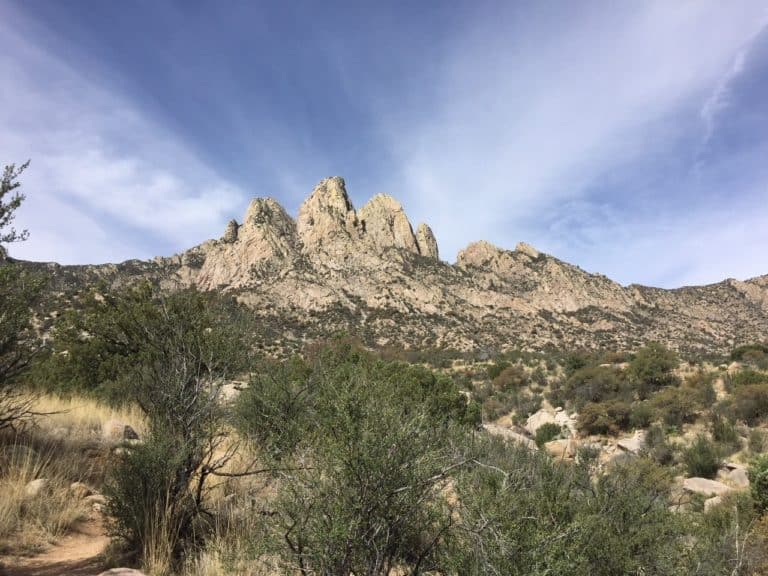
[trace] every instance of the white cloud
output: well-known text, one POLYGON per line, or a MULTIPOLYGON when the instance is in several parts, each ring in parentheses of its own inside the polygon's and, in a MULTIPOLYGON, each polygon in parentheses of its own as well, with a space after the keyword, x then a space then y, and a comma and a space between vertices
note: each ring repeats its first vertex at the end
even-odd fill
POLYGON ((243 192, 219 176, 170 132, 140 113, 134 106, 52 55, 37 48, 17 31, 20 17, 4 5, 5 16, 0 24, 0 113, 0 158, 5 162, 21 162, 29 158, 33 161, 21 180, 27 199, 19 210, 16 226, 31 230, 29 241, 9 247, 14 257, 72 263, 87 263, 151 257, 158 246, 177 252, 221 233, 224 221, 242 210, 246 202, 243 192))
MULTIPOLYGON (((715 1, 659 2, 578 4, 577 11, 565 3, 552 10, 541 8, 526 15, 484 14, 473 24, 469 33, 456 39, 455 50, 440 64, 440 79, 434 87, 434 109, 423 116, 407 116, 402 123, 384 128, 402 169, 391 178, 390 189, 410 192, 404 202, 415 219, 426 219, 433 225, 443 254, 450 258, 468 241, 485 238, 511 248, 520 239, 518 230, 536 228, 535 221, 564 213, 608 172, 627 165, 639 157, 663 153, 665 147, 682 129, 681 111, 700 109, 700 103, 730 74, 738 73, 738 56, 765 25, 768 14, 764 1, 742 1, 736 6, 715 1)), ((630 246, 641 246, 643 237, 626 239, 630 246)), ((543 248, 556 247, 563 239, 554 237, 543 248)), ((636 278, 648 278, 646 271, 638 271, 636 278)), ((616 204, 622 204, 621 191, 617 190, 616 204)), ((509 3, 510 11, 520 11, 509 3)))

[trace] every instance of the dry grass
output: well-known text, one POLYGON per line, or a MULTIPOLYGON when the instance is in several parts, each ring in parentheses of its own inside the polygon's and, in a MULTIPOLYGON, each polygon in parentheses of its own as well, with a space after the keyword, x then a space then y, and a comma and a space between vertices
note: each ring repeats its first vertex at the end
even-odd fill
POLYGON ((73 497, 69 487, 72 482, 86 479, 88 468, 82 466, 82 453, 70 451, 61 441, 49 441, 25 434, 12 437, 5 437, 0 450, 0 544, 0 553, 30 554, 39 551, 63 535, 76 523, 87 516, 88 510, 83 501, 73 497), (33 480, 42 478, 48 482, 37 495, 27 495, 27 486, 33 480))
POLYGON ((144 419, 136 408, 114 409, 90 399, 75 397, 65 399, 50 394, 34 398, 33 411, 49 415, 37 417, 32 425, 16 433, 8 431, 0 435, 0 554, 30 554, 40 551, 65 534, 89 513, 88 507, 69 492, 72 482, 82 482, 98 490, 104 479, 109 449, 100 442, 101 424, 115 418, 131 425, 141 434, 144 428, 144 419), (42 478, 47 480, 46 488, 35 496, 26 495, 26 488, 30 481, 42 478))
POLYGON ((75 396, 66 398, 53 395, 44 395, 36 398, 33 408, 36 412, 49 415, 37 419, 37 426, 44 431, 54 432, 58 435, 70 435, 82 438, 98 435, 103 424, 110 420, 118 420, 130 425, 142 436, 145 430, 145 419, 143 413, 135 406, 116 408, 111 407, 89 398, 75 396))

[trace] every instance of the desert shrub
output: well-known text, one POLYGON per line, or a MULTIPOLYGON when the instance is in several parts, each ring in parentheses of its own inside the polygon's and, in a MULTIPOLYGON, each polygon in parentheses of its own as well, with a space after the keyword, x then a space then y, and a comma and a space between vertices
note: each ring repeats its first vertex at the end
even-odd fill
POLYGON ((655 461, 662 465, 669 465, 673 463, 675 456, 674 450, 667 440, 666 434, 663 428, 658 425, 653 425, 647 429, 645 440, 645 451, 647 455, 655 461))
POLYGON ((768 456, 761 456, 752 462, 747 471, 748 477, 750 481, 750 491, 753 499, 758 509, 762 512, 768 511, 768 456))
POLYGON ((557 463, 521 448, 502 448, 493 442, 479 448, 476 459, 484 465, 462 471, 457 482, 461 528, 455 536, 445 573, 470 574, 517 575, 566 573, 578 576, 650 573, 655 574, 686 573, 679 563, 684 561, 682 532, 667 508, 668 476, 657 466, 644 459, 613 467, 591 484, 587 466, 557 463))
POLYGON ((695 420, 696 414, 696 403, 690 392, 681 388, 671 387, 660 391, 653 395, 651 399, 651 403, 661 415, 667 425, 677 427, 695 420))
POLYGON ((549 422, 539 427, 536 431, 535 438, 536 444, 540 447, 552 440, 560 436, 562 432, 561 426, 555 423, 549 422))
POLYGON ((611 367, 591 366, 575 370, 566 380, 562 387, 562 395, 571 402, 576 409, 580 409, 585 404, 589 402, 596 403, 616 398, 624 389, 620 372, 611 367))
POLYGON ((633 428, 646 428, 652 424, 657 419, 658 415, 657 409, 648 401, 640 401, 632 404, 631 406, 630 423, 633 428))
POLYGON ((508 391, 511 389, 519 389, 528 385, 529 379, 525 371, 522 367, 516 365, 506 367, 492 379, 492 383, 495 389, 503 392, 508 391))
POLYGON ((717 446, 704 435, 699 435, 689 447, 683 452, 683 459, 689 476, 696 477, 713 478, 716 474, 720 466, 721 458, 717 446))
POLYGON ((768 344, 755 343, 736 347, 731 353, 731 360, 741 362, 748 364, 755 365, 763 369, 768 369, 768 344))
POLYGON ((768 383, 768 373, 763 372, 751 369, 742 369, 728 375, 726 383, 729 390, 733 391, 743 386, 768 383))
POLYGON ((487 370, 487 375, 488 379, 492 381, 500 375, 506 368, 510 367, 510 363, 505 360, 498 360, 488 365, 487 370))
POLYGON ((754 454, 759 454, 765 451, 766 447, 766 436, 765 431, 758 429, 751 429, 749 433, 748 441, 749 451, 754 454))
POLYGON ((750 384, 737 387, 733 392, 732 405, 732 410, 736 417, 745 421, 750 425, 754 425, 763 419, 768 413, 768 384, 750 384))
POLYGON ((598 403, 589 403, 585 405, 579 413, 577 426, 580 432, 584 434, 603 434, 614 435, 619 433, 620 431, 628 429, 630 422, 631 407, 626 403, 618 400, 613 400, 608 402, 598 403))
POLYGON ((716 392, 714 388, 715 373, 702 370, 698 370, 686 378, 682 387, 690 393, 692 393, 694 401, 702 408, 709 408, 716 402, 717 398, 716 392))
POLYGON ((711 423, 713 439, 722 447, 724 453, 731 454, 741 449, 741 439, 734 423, 728 419, 720 415, 715 414, 712 418, 711 423))
POLYGON ((676 354, 657 342, 653 342, 639 350, 630 363, 628 370, 630 379, 636 387, 638 395, 642 400, 648 397, 654 392, 664 387, 677 384, 679 379, 674 375, 673 370, 678 367, 679 361, 676 354))

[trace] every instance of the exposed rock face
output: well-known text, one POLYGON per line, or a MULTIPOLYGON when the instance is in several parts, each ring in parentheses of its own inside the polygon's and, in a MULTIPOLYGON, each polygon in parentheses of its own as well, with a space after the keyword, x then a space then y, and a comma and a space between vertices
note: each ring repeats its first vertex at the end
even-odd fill
POLYGON ((439 253, 436 239, 430 227, 425 223, 420 223, 417 230, 416 237, 419 253, 423 256, 439 259, 439 253))
POLYGON ((360 237, 360 229, 357 216, 347 194, 344 179, 339 177, 331 177, 323 180, 317 185, 311 195, 300 207, 296 223, 296 229, 300 240, 306 250, 311 250, 321 247, 338 240, 356 239, 360 237))
POLYGON ((360 210, 358 214, 359 219, 363 226, 364 236, 372 242, 375 247, 381 250, 394 246, 407 250, 414 253, 419 253, 419 249, 410 223, 400 203, 389 195, 383 194, 377 194, 364 206, 360 210))
POLYGON ((238 230, 239 226, 236 220, 233 219, 229 221, 222 237, 222 242, 231 244, 237 240, 238 236, 238 230))
POLYGON ((666 290, 633 285, 625 287, 601 275, 591 274, 521 242, 513 252, 483 241, 472 243, 459 253, 455 266, 439 260, 435 237, 425 223, 414 232, 401 204, 387 195, 377 195, 357 213, 352 205, 342 178, 334 177, 321 181, 301 206, 295 222, 274 199, 253 199, 241 225, 231 222, 220 240, 209 240, 179 255, 142 262, 137 260, 97 266, 61 266, 54 264, 24 263, 49 275, 54 293, 70 293, 103 281, 117 287, 140 278, 150 279, 169 289, 191 285, 228 292, 253 309, 264 329, 260 343, 275 354, 300 347, 304 342, 342 330, 362 338, 368 345, 491 351, 519 348, 538 349, 553 345, 566 349, 597 347, 630 350, 654 339, 681 351, 725 352, 742 343, 761 341, 768 330, 768 275, 743 282, 730 280, 713 285, 666 290))
POLYGON ((685 491, 711 496, 720 496, 732 491, 732 488, 720 482, 713 480, 697 477, 686 478, 683 483, 683 487, 685 491))

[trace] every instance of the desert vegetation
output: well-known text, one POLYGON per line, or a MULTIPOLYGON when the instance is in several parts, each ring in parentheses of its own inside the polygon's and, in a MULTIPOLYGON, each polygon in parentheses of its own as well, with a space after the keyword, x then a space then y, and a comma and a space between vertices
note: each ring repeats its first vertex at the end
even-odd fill
MULTIPOLYGON (((100 567, 131 565, 153 575, 215 576, 226 574, 382 575, 407 574, 744 575, 768 573, 768 441, 768 376, 765 344, 738 345, 728 358, 687 358, 655 341, 627 350, 506 350, 473 354, 429 348, 419 350, 373 349, 349 334, 306 343, 299 353, 274 357, 261 347, 253 314, 230 294, 137 281, 120 287, 96 284, 44 323, 39 301, 47 278, 0 263, 0 520, 0 561, 8 565, 53 547, 86 524, 112 541, 98 559, 100 567)), ((19 168, 5 171, 0 207, 2 242, 23 241, 24 233, 7 229, 22 196, 17 193, 19 168)))

